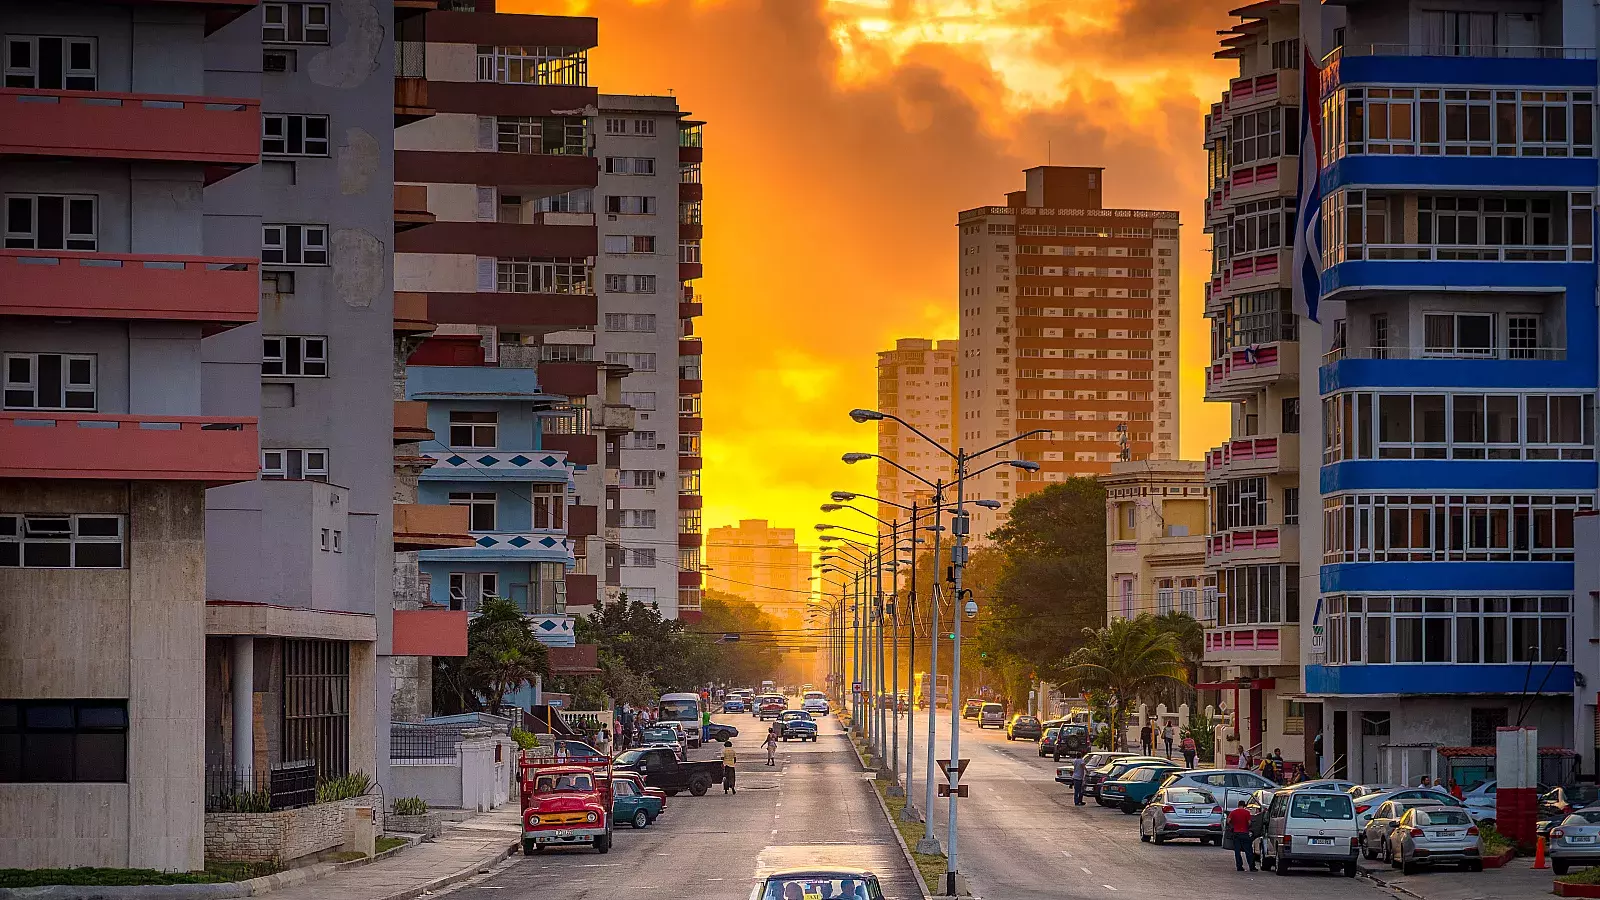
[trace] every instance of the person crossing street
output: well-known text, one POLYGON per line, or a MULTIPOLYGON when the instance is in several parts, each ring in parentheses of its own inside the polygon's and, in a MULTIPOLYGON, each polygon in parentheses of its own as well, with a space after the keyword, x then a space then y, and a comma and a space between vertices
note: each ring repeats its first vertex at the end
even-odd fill
POLYGON ((764 745, 767 752, 767 758, 766 765, 771 766, 775 766, 775 754, 778 743, 778 731, 779 725, 775 724, 767 733, 764 745))
POLYGON ((1226 822, 1228 837, 1235 855, 1236 869, 1241 872, 1246 870, 1245 863, 1248 862, 1248 871, 1253 872, 1257 871, 1257 863, 1251 833, 1252 815, 1244 800, 1240 800, 1235 808, 1227 813, 1226 822))

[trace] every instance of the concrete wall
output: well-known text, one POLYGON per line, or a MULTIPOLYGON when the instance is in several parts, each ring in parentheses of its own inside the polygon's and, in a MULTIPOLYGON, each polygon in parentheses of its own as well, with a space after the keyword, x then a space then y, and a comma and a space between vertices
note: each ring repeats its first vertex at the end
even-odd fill
POLYGON ((203 173, 201 166, 175 163, 22 161, 9 163, 0 173, 0 192, 27 192, 93 194, 97 199, 97 250, 110 253, 197 254, 204 253, 202 195, 203 173))
POLYGON ((203 92, 203 17, 187 10, 140 5, 134 6, 75 4, 16 4, 10 4, 5 11, 6 33, 87 36, 98 38, 97 86, 100 91, 169 94, 198 94, 203 92))
POLYGON ((129 712, 128 781, 124 784, 0 784, 0 833, 18 838, 0 841, 0 867, 94 865, 186 870, 202 867, 202 754, 204 597, 202 590, 202 491, 199 485, 180 483, 102 483, 0 480, 0 509, 42 513, 112 513, 128 515, 127 568, 119 570, 0 570, 0 682, 7 696, 37 698, 126 698, 129 712))
POLYGON ((201 334, 199 326, 181 323, 80 320, 65 324, 47 319, 13 319, 0 328, 0 352, 47 351, 92 354, 96 360, 97 388, 97 412, 112 414, 199 415, 203 409, 199 367, 201 334))
POLYGON ((495 735, 460 741, 458 755, 454 760, 396 761, 391 766, 391 785, 386 789, 390 798, 419 796, 432 807, 469 809, 479 811, 488 811, 509 802, 517 749, 515 742, 504 736, 495 735))
POLYGON ((416 796, 426 801, 430 807, 462 808, 462 781, 459 761, 453 761, 445 765, 416 765, 412 760, 392 762, 390 769, 390 782, 386 787, 386 794, 395 798, 416 796))

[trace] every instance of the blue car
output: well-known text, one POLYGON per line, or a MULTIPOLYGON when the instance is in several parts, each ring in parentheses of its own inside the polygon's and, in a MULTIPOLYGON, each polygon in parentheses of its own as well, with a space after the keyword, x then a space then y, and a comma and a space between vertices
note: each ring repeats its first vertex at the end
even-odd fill
POLYGON ((815 742, 817 738, 817 724, 808 713, 800 710, 792 710, 782 713, 778 718, 781 739, 786 742, 792 739, 815 742))
POLYGON ((738 698, 729 698, 724 700, 722 708, 722 713, 743 713, 747 711, 747 707, 744 701, 738 698))

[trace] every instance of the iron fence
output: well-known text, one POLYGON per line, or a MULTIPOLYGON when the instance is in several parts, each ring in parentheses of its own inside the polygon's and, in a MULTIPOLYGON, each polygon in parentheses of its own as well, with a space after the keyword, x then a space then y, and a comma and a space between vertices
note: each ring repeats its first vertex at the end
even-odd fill
POLYGON ((239 769, 224 767, 208 768, 205 775, 205 811, 263 813, 309 806, 315 803, 318 775, 315 762, 306 761, 281 765, 267 770, 239 769))

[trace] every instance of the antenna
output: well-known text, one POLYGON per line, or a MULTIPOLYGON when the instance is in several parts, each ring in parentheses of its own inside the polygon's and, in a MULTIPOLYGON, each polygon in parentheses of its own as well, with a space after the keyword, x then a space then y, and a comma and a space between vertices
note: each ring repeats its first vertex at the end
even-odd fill
POLYGON ((1130 461, 1131 455, 1127 423, 1118 423, 1117 429, 1118 439, 1120 447, 1119 455, 1121 461, 1130 461))
POLYGON ((1053 165, 1053 142, 1047 139, 1047 165, 1053 165))

